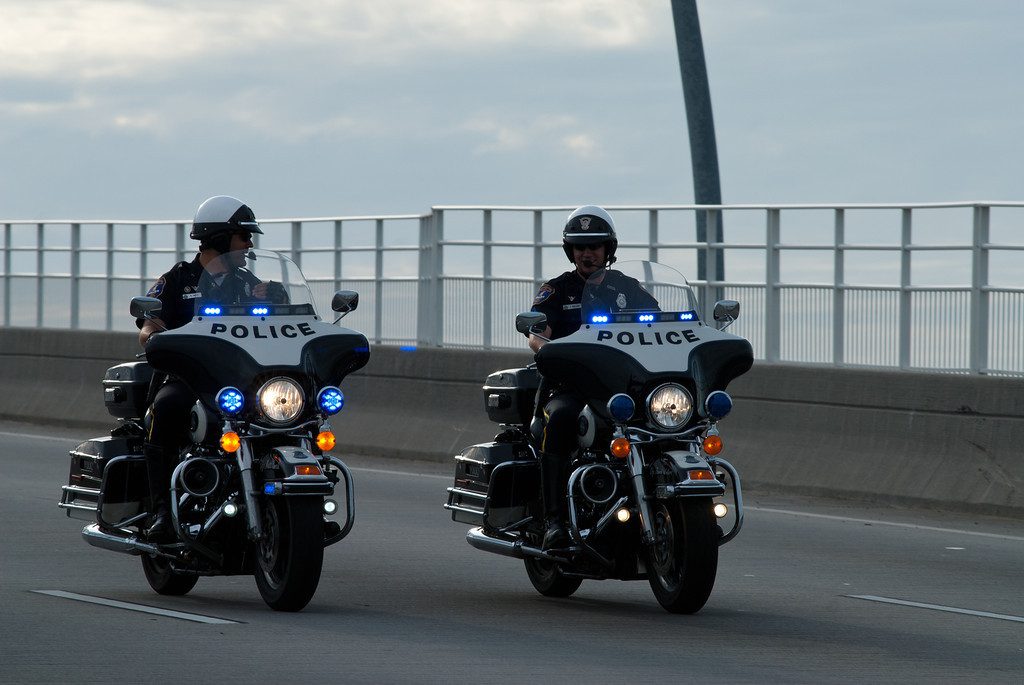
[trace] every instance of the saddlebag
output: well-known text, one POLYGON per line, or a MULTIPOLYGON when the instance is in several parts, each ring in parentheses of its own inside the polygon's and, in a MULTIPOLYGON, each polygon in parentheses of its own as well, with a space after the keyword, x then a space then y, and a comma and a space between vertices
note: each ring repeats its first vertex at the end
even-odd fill
POLYGON ((522 520, 533 513, 529 510, 539 500, 540 484, 539 464, 523 443, 491 442, 470 446, 454 458, 456 462, 454 487, 448 488, 448 502, 444 508, 451 510, 454 521, 493 528, 500 528, 522 520))
POLYGON ((142 439, 137 437, 111 437, 107 436, 86 441, 69 452, 70 466, 68 485, 62 487, 62 494, 59 506, 64 509, 69 517, 92 521, 96 520, 97 507, 106 466, 113 458, 126 455, 142 455, 142 439))
POLYGON ((491 421, 501 424, 520 425, 529 425, 533 415, 537 390, 540 382, 540 376, 535 368, 520 368, 499 371, 489 375, 483 387, 485 408, 491 421))
POLYGON ((152 367, 143 361, 120 364, 108 369, 103 380, 105 406, 111 415, 118 418, 141 418, 145 413, 149 387, 153 374, 152 367))

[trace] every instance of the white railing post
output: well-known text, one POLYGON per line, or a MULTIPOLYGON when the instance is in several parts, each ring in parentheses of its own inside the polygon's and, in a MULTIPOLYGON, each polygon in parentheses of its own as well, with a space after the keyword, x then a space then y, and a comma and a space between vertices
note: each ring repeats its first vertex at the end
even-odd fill
POLYGON ((185 224, 181 223, 177 223, 175 226, 175 263, 186 261, 185 248, 185 224))
POLYGON ((113 224, 109 222, 106 226, 106 243, 105 298, 106 302, 105 321, 105 330, 109 331, 113 329, 113 296, 114 290, 113 283, 114 269, 113 224))
POLYGON ((721 218, 720 210, 709 208, 706 212, 706 241, 703 248, 705 255, 705 291, 703 299, 704 311, 703 315, 705 321, 712 322, 715 302, 721 299, 722 289, 719 282, 721 275, 718 269, 718 254, 720 248, 712 246, 717 239, 719 222, 721 218))
POLYGON ((442 345, 444 311, 442 274, 443 260, 441 241, 443 233, 443 210, 433 208, 431 214, 420 218, 420 243, 417 320, 417 341, 418 345, 437 346, 442 345))
POLYGON ((975 206, 973 210, 972 265, 970 361, 971 373, 983 374, 988 372, 989 319, 989 250, 990 208, 986 206, 975 206))
POLYGON ((544 280, 543 267, 543 213, 536 209, 533 213, 533 239, 534 243, 533 262, 533 267, 534 289, 535 291, 544 280))
POLYGON ((333 262, 334 283, 333 290, 336 292, 341 289, 342 269, 342 220, 334 220, 334 239, 333 262))
POLYGON ((779 285, 780 267, 780 226, 781 218, 779 209, 768 209, 766 223, 766 262, 765 307, 765 361, 779 361, 780 357, 781 317, 781 301, 779 285))
POLYGON ((483 322, 482 341, 484 349, 490 349, 492 344, 492 241, 493 237, 492 218, 492 211, 488 209, 483 211, 483 247, 482 282, 483 308, 482 314, 483 322))
POLYGON ((904 207, 901 211, 901 248, 900 271, 900 291, 898 317, 899 336, 898 341, 898 358, 899 368, 906 369, 910 368, 911 345, 911 273, 912 253, 911 249, 912 239, 912 210, 904 207))
POLYGON ((836 208, 834 215, 834 274, 833 307, 833 324, 832 328, 833 340, 833 364, 843 364, 845 351, 845 257, 844 249, 845 239, 845 216, 843 208, 836 208))
POLYGON ((3 322, 5 327, 9 327, 11 320, 11 286, 12 282, 11 271, 11 236, 12 226, 9 222, 4 225, 4 256, 3 260, 4 270, 4 313, 3 322))
POLYGON ((72 330, 80 328, 80 271, 81 265, 80 255, 81 239, 80 232, 81 226, 77 223, 71 224, 70 265, 70 326, 72 330))
POLYGON ((292 260, 301 271, 302 266, 302 222, 294 220, 291 224, 291 254, 292 260))
POLYGON ((383 263, 384 247, 384 219, 376 219, 375 224, 375 273, 374 294, 375 298, 374 305, 374 342, 380 343, 382 338, 383 292, 384 267, 383 263))
POLYGON ((648 211, 649 231, 649 261, 654 262, 658 262, 659 226, 659 215, 657 209, 652 209, 648 211))
POLYGON ((41 328, 43 323, 44 297, 43 279, 44 267, 44 255, 45 251, 44 242, 44 224, 40 222, 37 226, 37 232, 36 277, 36 326, 41 328))
POLYGON ((139 224, 140 245, 139 250, 139 281, 140 285, 139 292, 145 294, 148 290, 150 283, 147 277, 148 263, 148 224, 139 224))

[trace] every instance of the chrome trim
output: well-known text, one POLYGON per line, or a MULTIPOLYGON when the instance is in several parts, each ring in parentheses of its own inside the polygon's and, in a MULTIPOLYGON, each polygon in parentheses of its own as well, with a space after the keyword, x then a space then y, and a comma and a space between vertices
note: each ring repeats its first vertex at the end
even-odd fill
POLYGON ((353 527, 355 515, 354 486, 351 472, 345 464, 339 459, 335 457, 325 455, 326 459, 339 470, 345 482, 346 498, 346 521, 340 532, 330 538, 326 539, 324 543, 325 547, 335 543, 347 536, 353 527))
POLYGON ((713 466, 720 466, 728 472, 731 481, 734 498, 735 514, 735 521, 732 529, 719 540, 719 546, 723 545, 735 538, 742 526, 744 515, 740 477, 737 471, 729 462, 724 459, 718 458, 711 458, 707 461, 713 466))
POLYGON ((252 472, 252 453, 247 441, 242 440, 236 455, 236 462, 239 468, 242 485, 242 493, 245 505, 249 538, 254 541, 259 540, 262 535, 259 504, 254 489, 254 482, 252 472))
POLYGON ((510 557, 522 559, 526 557, 542 558, 551 561, 565 561, 564 559, 547 553, 538 548, 528 546, 524 544, 523 540, 504 540, 487 535, 480 526, 468 530, 466 537, 468 543, 473 547, 480 550, 510 557))
POLYGON ((595 535, 600 534, 614 516, 619 509, 628 503, 628 496, 623 496, 601 517, 595 525, 590 535, 595 535))
POLYGON ((467 497, 478 499, 485 501, 489 498, 486 493, 481 493, 460 488, 450 487, 445 489, 447 493, 467 497))
POLYGON ((83 528, 82 535, 86 542, 93 546, 112 551, 135 555, 145 553, 164 556, 156 545, 150 544, 142 541, 136 536, 127 532, 123 535, 119 535, 101 530, 98 524, 92 524, 83 528))
MULTIPOLYGON (((676 433, 658 433, 637 427, 631 426, 626 427, 626 436, 633 442, 653 442, 663 440, 684 440, 689 437, 706 429, 709 425, 707 421, 702 421, 685 431, 676 433)), ((697 442, 692 439, 687 442, 697 442)))
POLYGON ((641 518, 642 536, 642 542, 647 545, 653 544, 654 536, 650 509, 647 498, 644 482, 644 467, 642 455, 636 445, 631 445, 630 452, 627 458, 627 462, 632 476, 638 512, 641 518))
POLYGON ((473 509, 457 505, 447 503, 442 506, 447 510, 463 512, 481 516, 483 515, 483 510, 479 509, 473 509))
POLYGON ((87 488, 82 486, 66 485, 62 487, 62 492, 86 495, 95 496, 99 496, 101 490, 93 488, 87 488))

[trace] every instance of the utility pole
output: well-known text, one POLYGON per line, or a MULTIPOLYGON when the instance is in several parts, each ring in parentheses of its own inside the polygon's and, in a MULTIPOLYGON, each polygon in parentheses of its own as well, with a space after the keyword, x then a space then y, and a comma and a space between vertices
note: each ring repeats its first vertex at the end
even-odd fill
MULTIPOLYGON (((703 205, 721 205, 721 194, 717 150, 708 80, 696 0, 671 0, 672 11, 681 73, 690 148, 695 203, 703 205)), ((708 280, 706 256, 708 252, 714 255, 714 269, 711 280, 722 280, 725 276, 723 251, 717 248, 709 251, 701 250, 698 254, 698 280, 708 280)), ((698 242, 708 242, 708 212, 696 212, 696 238, 698 242)), ((714 228, 714 235, 710 242, 721 242, 723 238, 723 220, 719 211, 714 228)), ((721 299, 719 295, 712 299, 721 299)))

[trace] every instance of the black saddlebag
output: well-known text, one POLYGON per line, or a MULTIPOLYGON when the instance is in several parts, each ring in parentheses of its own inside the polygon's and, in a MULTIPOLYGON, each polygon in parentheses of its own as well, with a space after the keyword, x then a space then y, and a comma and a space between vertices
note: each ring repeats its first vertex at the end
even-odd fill
MULTIPOLYGON (((62 487, 62 495, 59 506, 64 509, 69 517, 92 521, 96 520, 97 507, 106 466, 114 458, 129 455, 142 460, 142 439, 138 437, 111 437, 107 436, 86 441, 69 452, 70 466, 68 485, 62 487)), ((123 473, 126 482, 132 482, 137 488, 139 475, 123 473)), ((140 476, 145 480, 145 473, 143 469, 140 476)), ((144 487, 148 491, 148 484, 143 480, 144 487)))
POLYGON ((116 418, 142 418, 146 409, 146 401, 153 372, 149 364, 142 361, 121 364, 108 369, 103 380, 104 394, 104 402, 109 413, 116 418))
POLYGON ((491 421, 501 424, 520 425, 529 425, 533 415, 536 395, 540 380, 539 374, 535 368, 520 368, 499 371, 489 375, 483 387, 485 408, 491 421))
POLYGON ((531 514, 537 515, 532 509, 539 507, 540 487, 540 475, 539 464, 523 443, 491 442, 470 446, 454 458, 456 462, 454 487, 448 488, 448 502, 444 507, 451 510, 454 521, 493 528, 500 528, 522 520, 531 514))

